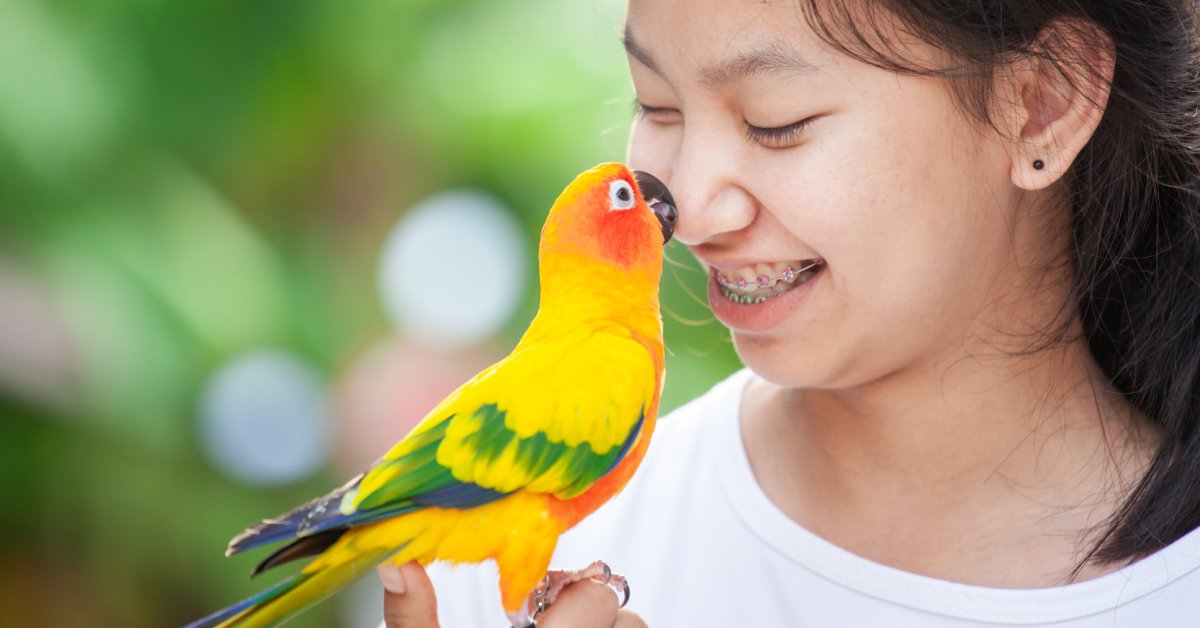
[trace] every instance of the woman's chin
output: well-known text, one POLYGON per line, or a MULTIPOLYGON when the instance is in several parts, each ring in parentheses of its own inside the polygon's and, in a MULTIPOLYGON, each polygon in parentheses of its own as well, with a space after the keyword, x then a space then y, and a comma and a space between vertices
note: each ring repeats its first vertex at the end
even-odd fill
POLYGON ((730 330, 736 351, 742 363, 760 378, 775 385, 788 388, 820 388, 826 385, 827 375, 819 372, 817 361, 803 362, 797 358, 806 355, 802 349, 783 339, 761 334, 748 334, 730 330))

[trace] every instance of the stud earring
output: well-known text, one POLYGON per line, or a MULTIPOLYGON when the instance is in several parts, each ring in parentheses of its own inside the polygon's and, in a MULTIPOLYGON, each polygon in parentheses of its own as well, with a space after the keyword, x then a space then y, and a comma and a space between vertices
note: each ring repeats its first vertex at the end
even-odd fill
POLYGON ((1045 163, 1040 159, 1034 160, 1032 165, 1035 170, 1043 170, 1045 163))

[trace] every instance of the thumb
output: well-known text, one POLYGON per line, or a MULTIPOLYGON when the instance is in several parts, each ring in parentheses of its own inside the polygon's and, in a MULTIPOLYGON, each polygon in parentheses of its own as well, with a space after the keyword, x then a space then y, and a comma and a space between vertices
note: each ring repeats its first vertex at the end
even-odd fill
POLYGON ((376 569, 385 588, 384 603, 384 623, 387 628, 438 628, 436 596, 431 582, 424 570, 417 562, 413 561, 401 566, 388 562, 376 569))

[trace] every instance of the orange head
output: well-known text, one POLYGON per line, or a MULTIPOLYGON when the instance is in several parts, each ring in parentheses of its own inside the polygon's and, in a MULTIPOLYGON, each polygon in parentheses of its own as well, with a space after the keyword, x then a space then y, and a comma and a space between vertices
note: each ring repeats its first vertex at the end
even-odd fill
POLYGON ((663 185, 649 174, 632 171, 618 163, 605 163, 581 173, 560 195, 552 207, 543 229, 539 251, 544 263, 561 254, 630 269, 646 264, 661 265, 662 248, 673 231, 675 212, 673 201, 663 185))

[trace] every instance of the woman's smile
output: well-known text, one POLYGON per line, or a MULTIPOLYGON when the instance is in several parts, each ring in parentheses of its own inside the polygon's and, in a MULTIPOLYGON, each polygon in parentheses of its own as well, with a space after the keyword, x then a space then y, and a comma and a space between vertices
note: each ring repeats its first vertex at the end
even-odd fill
POLYGON ((749 264, 732 267, 709 266, 708 299, 715 316, 723 323, 734 330, 751 333, 762 333, 773 329, 796 312, 813 288, 813 284, 825 268, 824 260, 818 258, 783 262, 749 264))
POLYGON ((758 304, 775 297, 805 282, 815 274, 823 264, 823 260, 813 259, 787 262, 762 263, 744 266, 728 272, 712 268, 713 279, 721 286, 723 296, 733 302, 744 304, 758 304))

